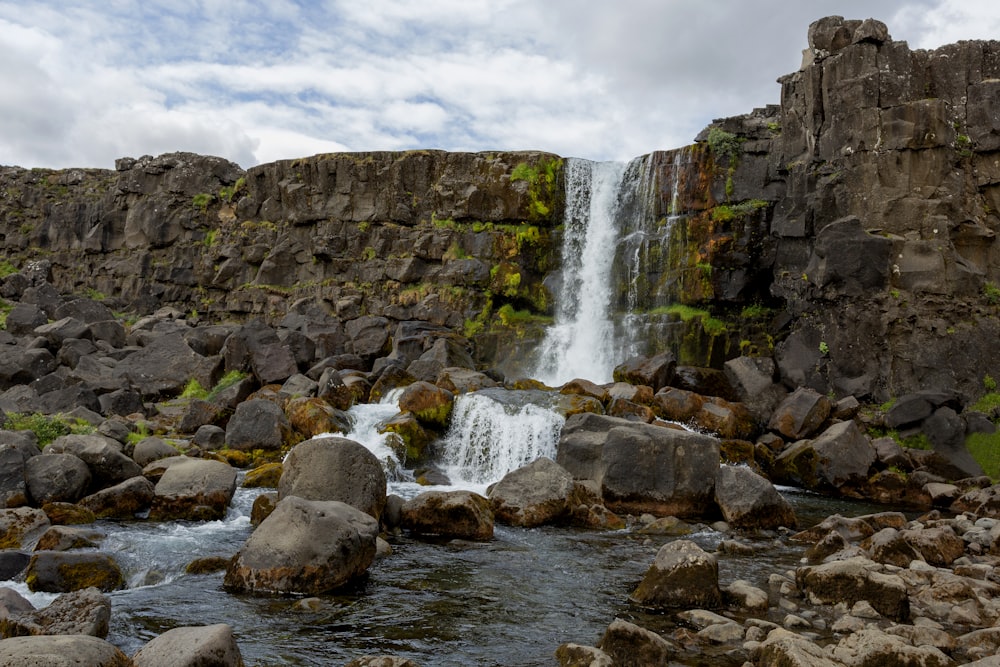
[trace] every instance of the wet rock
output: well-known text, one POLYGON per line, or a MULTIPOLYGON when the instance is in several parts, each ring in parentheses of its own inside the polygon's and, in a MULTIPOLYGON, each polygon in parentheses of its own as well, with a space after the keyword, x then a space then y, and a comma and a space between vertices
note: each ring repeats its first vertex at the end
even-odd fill
POLYGON ((243 661, 231 627, 227 624, 217 624, 205 626, 173 628, 151 640, 131 657, 135 667, 203 667, 209 665, 217 667, 242 667, 243 661))
POLYGON ((612 667, 614 663, 609 655, 596 647, 584 646, 573 643, 564 643, 557 648, 555 655, 560 667, 612 667))
POLYGON ((103 591, 111 591, 121 588, 124 582, 121 569, 110 555, 97 552, 70 552, 40 551, 33 555, 28 565, 25 577, 29 590, 56 593, 63 593, 93 587, 103 591))
POLYGON ((466 368, 449 366, 444 368, 437 374, 435 384, 439 387, 456 395, 484 389, 498 387, 499 383, 485 374, 466 368))
POLYGON ((240 403, 227 424, 225 440, 227 447, 243 451, 259 449, 274 451, 291 442, 291 426, 285 414, 279 406, 269 400, 261 399, 252 399, 240 403))
POLYGON ((806 638, 787 630, 779 628, 770 631, 764 641, 752 651, 753 664, 763 666, 776 667, 780 665, 784 667, 843 667, 841 663, 830 658, 823 649, 806 638))
POLYGON ((65 551, 73 549, 92 548, 98 547, 105 535, 97 530, 63 526, 52 526, 40 537, 35 547, 35 551, 47 550, 52 551, 65 551))
POLYGON ((724 518, 733 528, 756 529, 773 529, 781 526, 792 527, 796 525, 795 513, 791 506, 769 481, 747 468, 724 465, 719 468, 715 482, 715 500, 722 512, 724 518))
POLYGON ((632 667, 638 667, 642 665, 652 665, 667 664, 677 651, 676 647, 654 632, 620 619, 615 619, 606 630, 599 644, 598 648, 611 658, 611 664, 632 667))
POLYGON ((132 478, 113 486, 102 489, 81 499, 78 504, 92 512, 96 518, 131 520, 150 509, 155 495, 155 488, 152 482, 144 477, 140 476, 132 478))
POLYGON ((129 658, 114 645, 98 637, 83 635, 60 635, 43 637, 29 636, 13 637, 0 642, 0 663, 14 667, 31 667, 35 665, 44 665, 48 667, 73 667, 83 664, 93 667, 126 667, 130 662, 129 658))
POLYGON ((394 416, 384 424, 384 432, 395 434, 399 439, 387 443, 405 465, 417 465, 426 463, 430 453, 430 446, 434 439, 433 432, 427 430, 412 413, 402 413, 394 416))
POLYGON ((230 465, 218 461, 176 457, 177 460, 163 459, 171 462, 156 483, 149 518, 154 521, 183 520, 219 520, 224 518, 236 489, 236 472, 230 465))
POLYGON ((273 510, 257 527, 229 565, 224 580, 226 590, 262 593, 294 593, 317 595, 338 589, 363 574, 375 559, 378 522, 369 515, 339 501, 319 501, 290 496, 280 500, 273 510))
POLYGON ((905 622, 910 616, 910 604, 906 586, 898 576, 881 571, 883 567, 863 557, 855 557, 811 567, 798 568, 796 575, 797 584, 814 604, 833 604, 844 602, 850 605, 861 600, 867 601, 881 614, 896 621, 905 622))
POLYGON ((488 540, 493 538, 494 516, 488 499, 469 491, 427 491, 405 502, 402 508, 401 527, 419 535, 430 535, 446 538, 453 538, 473 540, 488 540))
POLYGON ((869 627, 843 638, 833 650, 833 657, 845 664, 892 665, 919 665, 929 667, 951 667, 955 662, 937 648, 929 646, 912 646, 896 636, 883 632, 877 628, 869 627))
POLYGON ((42 510, 24 507, 11 509, 0 510, 0 548, 5 549, 20 548, 32 545, 51 524, 47 516, 42 510))
POLYGON ((587 413, 569 417, 562 431, 556 461, 576 478, 593 480, 600 486, 605 505, 612 511, 639 514, 646 512, 683 517, 703 515, 711 507, 715 476, 719 463, 719 445, 716 439, 705 435, 587 413))
POLYGON ((433 427, 443 428, 447 427, 453 406, 454 397, 451 392, 426 382, 415 382, 406 387, 399 399, 399 407, 401 411, 412 413, 421 422, 433 427))
POLYGON ((344 667, 419 667, 417 662, 404 658, 395 656, 364 656, 353 660, 344 667))
POLYGON ((636 590, 631 594, 631 599, 638 604, 661 609, 680 608, 701 608, 712 609, 721 606, 722 597, 718 579, 718 565, 715 557, 688 540, 675 540, 660 548, 653 563, 636 590))
POLYGON ((108 636, 111 611, 111 601, 96 588, 90 587, 60 595, 45 608, 38 610, 21 608, 0 621, 0 633, 4 638, 34 635, 85 635, 102 638, 108 636))
POLYGON ((350 428, 350 421, 345 413, 335 408, 323 399, 312 397, 300 397, 291 399, 286 405, 285 410, 291 428, 296 432, 307 438, 314 437, 323 434, 347 432, 350 428))
POLYGON ((334 500, 346 503, 378 519, 385 505, 387 484, 381 462, 364 446, 352 440, 336 437, 310 439, 294 447, 286 457, 278 487, 279 499, 296 496, 309 500, 334 500))
POLYGON ((277 488, 283 471, 283 464, 279 462, 272 462, 260 465, 248 471, 245 476, 241 486, 244 488, 277 488))
POLYGON ((547 457, 542 457, 527 465, 507 474, 489 490, 488 494, 496 520, 513 526, 530 527, 557 522, 564 519, 570 508, 571 496, 575 488, 572 476, 569 472, 547 457))

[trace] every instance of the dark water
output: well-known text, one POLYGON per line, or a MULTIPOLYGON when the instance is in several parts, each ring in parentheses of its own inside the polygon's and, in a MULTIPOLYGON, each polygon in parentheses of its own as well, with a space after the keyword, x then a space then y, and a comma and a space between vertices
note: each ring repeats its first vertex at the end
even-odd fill
MULTIPOLYGON (((110 640, 130 655, 156 635, 177 626, 227 623, 233 626, 246 665, 340 665, 362 655, 391 654, 408 657, 422 665, 555 665, 554 651, 564 641, 595 645, 607 626, 618 616, 660 631, 669 628, 669 619, 631 606, 627 597, 641 579, 660 546, 671 538, 641 535, 632 530, 598 532, 550 527, 521 529, 498 526, 494 540, 484 543, 452 541, 434 543, 395 538, 392 555, 373 564, 366 579, 341 594, 305 600, 295 597, 260 597, 226 594, 222 589, 222 574, 185 575, 182 568, 196 557, 235 554, 251 531, 246 516, 255 494, 241 489, 227 521, 204 524, 107 524, 104 549, 115 554, 133 587, 111 594, 113 606, 110 640)), ((722 534, 698 524, 689 536, 707 550, 715 550, 721 540, 737 538, 759 550, 752 556, 718 555, 721 583, 744 578, 764 588, 768 575, 795 567, 803 546, 790 545, 774 535, 751 537, 722 534)), ((881 509, 824 499, 815 495, 788 493, 806 525, 833 513, 857 515, 881 509)))

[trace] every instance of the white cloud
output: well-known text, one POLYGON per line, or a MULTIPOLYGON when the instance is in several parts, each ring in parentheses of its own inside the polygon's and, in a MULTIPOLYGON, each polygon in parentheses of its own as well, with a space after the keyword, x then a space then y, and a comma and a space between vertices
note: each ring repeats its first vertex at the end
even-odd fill
POLYGON ((455 150, 538 149, 594 159, 623 159, 653 150, 685 145, 711 120, 779 101, 778 76, 797 69, 809 22, 830 13, 862 18, 873 14, 887 23, 895 36, 919 47, 998 33, 1000 6, 985 0, 860 0, 664 2, 657 0, 424 0, 331 0, 301 4, 292 0, 235 5, 227 0, 111 0, 101 4, 76 0, 0 1, 0 163, 34 166, 109 166, 118 156, 184 150, 221 155, 244 165, 332 150, 391 150, 428 147, 455 150))

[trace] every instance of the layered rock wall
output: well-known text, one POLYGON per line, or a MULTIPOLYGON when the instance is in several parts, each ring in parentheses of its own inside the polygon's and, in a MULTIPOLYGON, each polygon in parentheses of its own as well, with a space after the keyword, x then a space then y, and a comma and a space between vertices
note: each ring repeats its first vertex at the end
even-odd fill
MULTIPOLYGON (((957 389, 970 396, 982 393, 985 376, 1000 377, 1000 364, 991 352, 997 339, 1000 268, 996 231, 1000 223, 1000 42, 962 42, 932 51, 912 50, 878 22, 829 17, 812 24, 801 70, 783 77, 780 104, 712 123, 692 146, 648 155, 650 206, 665 235, 642 248, 641 303, 650 350, 673 349, 685 364, 716 365, 738 354, 773 355, 785 383, 878 400, 925 387, 957 389), (678 302, 704 311, 691 322, 659 308, 678 302)), ((289 312, 319 310, 348 323, 364 316, 383 317, 388 331, 396 321, 420 320, 450 327, 475 339, 484 365, 508 358, 513 347, 531 345, 531 325, 544 324, 553 307, 549 286, 558 268, 562 200, 561 159, 539 152, 474 154, 416 151, 322 155, 243 169, 224 160, 181 153, 119 161, 115 171, 0 168, 0 230, 7 260, 19 268, 41 259, 59 290, 102 297, 115 308, 147 311, 166 304, 211 319, 260 317, 276 321, 289 312)))

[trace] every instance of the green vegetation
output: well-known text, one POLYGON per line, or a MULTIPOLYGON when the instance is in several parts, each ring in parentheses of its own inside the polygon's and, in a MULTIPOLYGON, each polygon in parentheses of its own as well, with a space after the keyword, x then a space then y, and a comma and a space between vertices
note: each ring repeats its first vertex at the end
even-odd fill
POLYGON ((453 241, 442 257, 444 260, 453 260, 468 259, 469 255, 461 246, 457 241, 453 241))
POLYGON ((711 316, 709 311, 682 304, 674 304, 669 306, 661 307, 652 310, 648 314, 655 315, 670 315, 675 316, 685 323, 695 319, 699 320, 704 331, 710 335, 718 335, 727 331, 727 326, 725 322, 711 316))
POLYGON ((86 434, 93 433, 95 429, 92 425, 84 420, 71 418, 61 415, 55 415, 49 416, 38 413, 9 413, 2 427, 7 430, 29 430, 35 434, 40 448, 44 447, 60 436, 72 434, 86 434))
MULTIPOLYGON (((981 397, 969 407, 970 410, 983 413, 989 415, 1000 407, 1000 393, 996 393, 994 390, 981 397)), ((985 377, 984 382, 985 385, 985 377)))
POLYGON ((781 124, 775 121, 773 121, 768 123, 767 127, 770 132, 777 134, 781 132, 781 124))
POLYGON ((129 433, 126 440, 127 444, 134 446, 151 435, 146 422, 140 422, 135 430, 129 433))
POLYGON ((219 195, 219 199, 227 203, 231 203, 236 195, 244 189, 246 181, 244 177, 240 177, 233 186, 220 188, 219 195))
POLYGON ((984 389, 988 392, 995 392, 997 388, 997 383, 995 379, 989 374, 984 374, 982 382, 984 389))
POLYGON ((96 301, 103 301, 107 299, 107 296, 102 292, 94 288, 86 288, 84 291, 84 295, 89 299, 96 301))
POLYGON ((753 304, 743 308, 740 315, 741 319, 758 319, 768 317, 770 317, 772 313, 772 309, 769 308, 760 304, 753 304))
POLYGON ((376 256, 376 252, 374 248, 370 246, 366 246, 362 252, 362 257, 365 261, 369 261, 374 260, 376 256))
POLYGON ((969 434, 965 443, 967 449, 974 459, 983 469, 986 475, 995 482, 1000 480, 1000 432, 990 434, 980 433, 969 434))
POLYGON ((248 376, 248 374, 243 372, 234 370, 227 373, 223 376, 211 390, 205 389, 197 379, 191 378, 180 395, 181 398, 211 401, 226 389, 236 384, 248 376))
POLYGON ((818 348, 822 355, 828 355, 830 350, 828 344, 824 341, 820 341, 818 348))
POLYGON ((14 307, 14 305, 6 301, 7 300, 0 299, 0 329, 6 329, 6 320, 7 316, 14 307))
POLYGON ((1000 287, 991 281, 986 281, 983 286, 982 293, 988 303, 995 305, 1000 303, 1000 287))
POLYGON ((0 278, 2 278, 18 272, 18 270, 8 259, 0 260, 0 278))
POLYGON ((534 168, 525 162, 520 163, 513 168, 510 177, 510 182, 525 181, 529 184, 530 210, 529 217, 533 220, 545 219, 552 213, 552 207, 556 197, 556 186, 563 163, 562 159, 540 159, 534 168))
POLYGON ((211 193, 199 193, 192 198, 192 205, 203 213, 206 212, 208 207, 215 198, 211 193))
POLYGON ((714 156, 718 159, 725 159, 732 165, 741 153, 741 145, 743 140, 736 135, 725 131, 717 127, 712 127, 709 131, 707 138, 708 145, 714 156))

